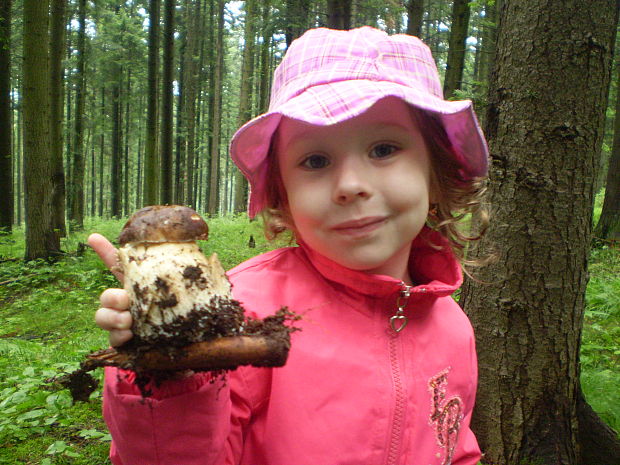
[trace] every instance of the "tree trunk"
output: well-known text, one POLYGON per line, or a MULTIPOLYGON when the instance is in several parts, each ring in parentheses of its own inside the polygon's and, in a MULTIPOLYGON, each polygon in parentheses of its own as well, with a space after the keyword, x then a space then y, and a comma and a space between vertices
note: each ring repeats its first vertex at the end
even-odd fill
POLYGON ((52 186, 50 174, 52 169, 50 146, 48 43, 49 45, 48 22, 49 0, 24 0, 23 7, 24 22, 23 37, 23 100, 24 122, 24 169, 26 208, 26 243, 25 260, 48 258, 60 251, 59 237, 54 230, 52 222, 52 186))
MULTIPOLYGON (((310 10, 310 0, 287 0, 285 7, 287 21, 286 22, 285 36, 287 47, 297 38, 303 34, 308 27, 308 22, 310 10)), ((263 8, 269 8, 270 1, 263 2, 263 8)))
POLYGON ((486 96, 488 93, 488 84, 494 61, 497 38, 497 27, 502 0, 496 0, 492 3, 487 3, 484 7, 485 14, 482 23, 481 40, 476 46, 478 60, 474 75, 474 80, 476 84, 476 111, 480 121, 481 125, 485 125, 486 115, 486 96))
MULTIPOLYGON (((16 176, 15 177, 16 192, 15 203, 16 220, 17 225, 21 225, 23 217, 23 174, 22 176, 23 168, 23 123, 22 125, 23 117, 23 110, 17 110, 17 124, 14 138, 16 142, 14 149, 15 167, 16 176)), ((18 84, 14 90, 14 92, 18 92, 22 84, 18 84)))
POLYGON ((79 27, 78 32, 77 47, 76 51, 78 56, 77 67, 75 78, 75 103, 74 126, 73 161, 72 165, 73 175, 71 178, 71 205, 69 209, 70 215, 69 222, 71 231, 80 231, 84 229, 84 180, 85 168, 84 145, 84 134, 83 121, 86 93, 85 79, 86 11, 86 0, 79 0, 78 5, 78 21, 79 27))
POLYGON ((186 90, 185 54, 188 34, 187 28, 188 18, 188 12, 190 0, 184 0, 184 4, 183 9, 185 13, 177 24, 177 29, 179 29, 179 37, 177 41, 178 47, 178 77, 177 82, 176 131, 174 157, 173 196, 175 204, 183 204, 185 200, 185 187, 184 176, 186 169, 186 141, 187 131, 185 106, 186 90))
MULTIPOLYGON (((605 195, 602 210, 594 234, 597 239, 606 241, 608 240, 620 242, 620 60, 616 60, 618 61, 616 82, 618 86, 616 94, 615 111, 615 116, 613 130, 613 141, 607 174, 605 195)), ((620 49, 616 53, 620 54, 620 49)))
POLYGON ((187 179, 186 198, 185 203, 191 207, 196 208, 196 198, 194 190, 194 182, 196 171, 195 163, 196 159, 196 139, 198 82, 200 71, 200 58, 199 35, 201 31, 201 23, 202 19, 201 14, 202 10, 201 0, 195 0, 193 11, 194 13, 191 19, 191 36, 188 41, 188 65, 186 69, 189 77, 186 87, 187 138, 186 154, 187 170, 187 179))
POLYGON ((582 331, 593 202, 593 188, 602 136, 617 10, 613 0, 535 0, 525 8, 520 0, 505 0, 501 15, 495 69, 491 80, 486 130, 492 159, 490 202, 493 207, 492 224, 477 250, 483 256, 494 250, 498 259, 478 273, 479 282, 467 281, 460 299, 475 328, 479 355, 480 383, 472 425, 485 455, 482 463, 497 464, 533 463, 579 465, 586 455, 584 435, 596 434, 578 423, 580 335, 582 331))
POLYGON ((0 0, 0 184, 3 188, 3 193, 0 197, 0 232, 10 232, 12 228, 14 204, 12 142, 12 121, 10 92, 11 88, 11 58, 10 54, 11 48, 10 42, 11 10, 11 0, 0 0))
MULTIPOLYGON (((238 128, 252 118, 252 98, 254 62, 255 35, 256 13, 256 0, 247 0, 246 3, 243 59, 241 73, 241 87, 239 101, 238 128)), ((247 203, 248 188, 247 181, 241 172, 237 169, 235 177, 235 213, 246 211, 247 203)))
POLYGON ((63 125, 64 115, 63 109, 64 95, 64 79, 63 56, 66 50, 66 0, 53 0, 51 6, 50 43, 50 100, 52 176, 53 195, 52 193, 53 224, 58 233, 62 237, 66 236, 65 213, 65 201, 66 193, 63 154, 63 135, 64 129, 63 125))
POLYGON ((142 206, 154 205, 158 203, 158 182, 159 162, 158 139, 158 112, 159 56, 160 10, 161 0, 150 0, 149 5, 149 17, 150 23, 149 28, 148 51, 148 95, 146 148, 144 162, 143 199, 142 206))
POLYGON ((175 0, 164 0, 164 14, 165 18, 164 29, 163 67, 162 90, 161 153, 161 185, 160 200, 162 204, 171 204, 173 200, 173 99, 174 42, 174 30, 175 0))
POLYGON ((103 195, 105 183, 104 180, 104 171, 105 149, 106 117, 105 95, 106 91, 105 86, 102 86, 101 91, 101 104, 100 106, 101 122, 99 141, 100 148, 99 153, 99 185, 98 208, 98 215, 101 219, 104 214, 104 199, 103 195))
POLYGON ((211 115, 212 136, 210 146, 210 171, 209 182, 208 211, 210 215, 216 215, 218 211, 219 201, 219 187, 220 181, 219 170, 221 126, 222 88, 222 80, 224 61, 224 48, 223 44, 224 26, 224 8, 225 4, 224 0, 218 0, 218 13, 217 36, 215 46, 215 64, 211 86, 211 92, 213 96, 211 115))
POLYGON ((407 4, 407 13, 408 17, 407 28, 407 34, 415 36, 420 37, 422 28, 422 24, 424 11, 424 7, 423 0, 409 0, 407 4))
POLYGON ((347 30, 351 28, 351 0, 327 0, 328 28, 347 30))
POLYGON ((453 4, 452 19, 450 34, 448 55, 445 78, 444 79, 444 98, 449 99, 453 97, 456 90, 460 90, 462 85, 466 46, 466 41, 468 30, 470 13, 470 9, 468 0, 455 0, 453 4))
POLYGON ((130 167, 131 163, 129 155, 129 149, 131 142, 130 124, 131 118, 130 104, 131 100, 131 69, 127 68, 127 73, 125 91, 125 95, 123 99, 125 104, 125 113, 124 148, 123 175, 123 212, 124 216, 129 216, 130 212, 130 176, 130 167))
POLYGON ((271 53, 271 42, 273 34, 273 30, 270 19, 271 1, 267 0, 262 3, 262 43, 260 46, 260 70, 259 103, 259 113, 263 113, 267 111, 269 103, 271 70, 271 53))
POLYGON ((115 71, 113 74, 115 78, 112 84, 112 108, 113 130, 112 139, 111 176, 111 215, 115 218, 120 218, 122 214, 122 143, 122 122, 121 99, 121 87, 122 83, 123 67, 116 64, 114 66, 115 71))
POLYGON ((194 166, 196 102, 197 90, 196 85, 198 78, 198 36, 200 25, 200 19, 201 5, 200 0, 186 2, 186 38, 183 59, 183 104, 179 109, 179 113, 183 113, 182 126, 176 130, 181 136, 180 141, 182 146, 178 148, 185 157, 182 157, 184 169, 180 173, 179 180, 181 184, 178 201, 179 202, 193 207, 195 202, 193 196, 193 186, 194 166))

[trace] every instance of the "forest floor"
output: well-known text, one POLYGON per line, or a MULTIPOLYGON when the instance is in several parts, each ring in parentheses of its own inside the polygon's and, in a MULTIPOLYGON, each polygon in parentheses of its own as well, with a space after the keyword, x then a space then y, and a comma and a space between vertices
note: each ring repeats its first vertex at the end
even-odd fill
MULTIPOLYGON (((97 389, 90 397, 89 402, 73 402, 68 390, 59 385, 58 380, 62 374, 75 370, 86 354, 107 346, 106 334, 96 328, 93 318, 100 292, 109 287, 118 287, 117 281, 89 248, 83 248, 88 232, 97 231, 111 239, 116 237, 124 221, 90 220, 85 226, 87 232, 71 234, 61 245, 68 255, 53 264, 44 261, 25 263, 21 260, 24 250, 23 230, 17 229, 13 234, 0 237, 0 464, 66 464, 85 465, 109 463, 107 459, 110 437, 101 416, 101 390, 97 389)), ((587 293, 587 307, 582 342, 582 385, 587 399, 603 419, 616 430, 620 431, 620 310, 620 249, 599 248, 592 251, 590 266, 591 277, 587 293)), ((275 247, 264 239, 260 222, 250 222, 244 217, 210 219, 210 240, 202 245, 206 254, 216 251, 226 270, 244 260, 275 247), (254 237, 255 247, 250 247, 250 236, 254 237)), ((99 369, 94 375, 101 383, 102 373, 99 369)))

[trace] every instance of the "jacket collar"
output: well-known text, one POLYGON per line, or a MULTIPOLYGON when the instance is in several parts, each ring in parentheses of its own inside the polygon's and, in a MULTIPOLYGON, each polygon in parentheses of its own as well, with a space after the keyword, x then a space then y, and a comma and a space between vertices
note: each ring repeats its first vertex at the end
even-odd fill
MULTIPOLYGON (((439 233, 424 226, 422 232, 413 240, 409 262, 410 273, 415 284, 411 291, 412 296, 419 294, 438 297, 450 295, 461 286, 463 279, 460 265, 454 256, 445 238, 439 233)), ((346 268, 313 250, 302 242, 298 241, 300 247, 305 253, 309 260, 323 277, 352 291, 376 298, 385 298, 393 295, 403 290, 404 284, 400 281, 389 276, 371 274, 346 268)))

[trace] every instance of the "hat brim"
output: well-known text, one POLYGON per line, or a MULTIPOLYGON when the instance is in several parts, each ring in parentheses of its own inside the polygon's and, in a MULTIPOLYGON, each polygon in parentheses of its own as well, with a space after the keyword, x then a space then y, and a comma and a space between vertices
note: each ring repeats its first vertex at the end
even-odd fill
POLYGON ((324 126, 336 124, 362 114, 380 100, 389 97, 396 97, 417 108, 438 115, 453 146, 457 161, 461 167, 461 177, 465 180, 486 175, 488 166, 488 149, 470 100, 447 101, 422 91, 387 81, 355 80, 347 80, 311 87, 280 105, 274 105, 268 112, 249 121, 236 132, 231 140, 230 151, 231 157, 250 183, 250 194, 248 210, 249 217, 253 217, 266 206, 268 165, 266 161, 272 138, 282 118, 286 117, 315 125, 324 126))

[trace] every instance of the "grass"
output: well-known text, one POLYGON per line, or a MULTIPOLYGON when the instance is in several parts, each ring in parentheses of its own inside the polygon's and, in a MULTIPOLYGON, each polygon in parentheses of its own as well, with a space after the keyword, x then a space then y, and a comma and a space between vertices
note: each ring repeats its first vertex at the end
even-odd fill
MULTIPOLYGON (((61 374, 75 369, 86 353, 107 346, 106 335, 95 327, 93 314, 98 305, 98 295, 106 288, 119 286, 115 279, 89 248, 77 255, 79 244, 85 242, 88 232, 97 231, 111 239, 115 238, 124 222, 91 220, 85 226, 87 232, 72 234, 61 245, 68 255, 56 263, 11 261, 6 259, 23 257, 24 250, 23 232, 19 229, 9 236, 0 236, 0 361, 0 464, 106 464, 110 438, 101 417, 101 391, 95 391, 88 403, 81 402, 73 404, 68 391, 53 381, 61 374)), ((591 277, 587 294, 587 307, 582 343, 582 385, 588 401, 609 425, 620 432, 620 323, 620 250, 605 248, 593 250, 590 265, 591 277)), ((211 239, 201 245, 207 254, 216 250, 225 268, 230 268, 250 257, 274 247, 264 239, 259 222, 250 222, 242 216, 210 219, 211 239), (249 246, 250 236, 254 238, 255 248, 249 246)), ((101 380, 101 371, 94 374, 101 380)))

